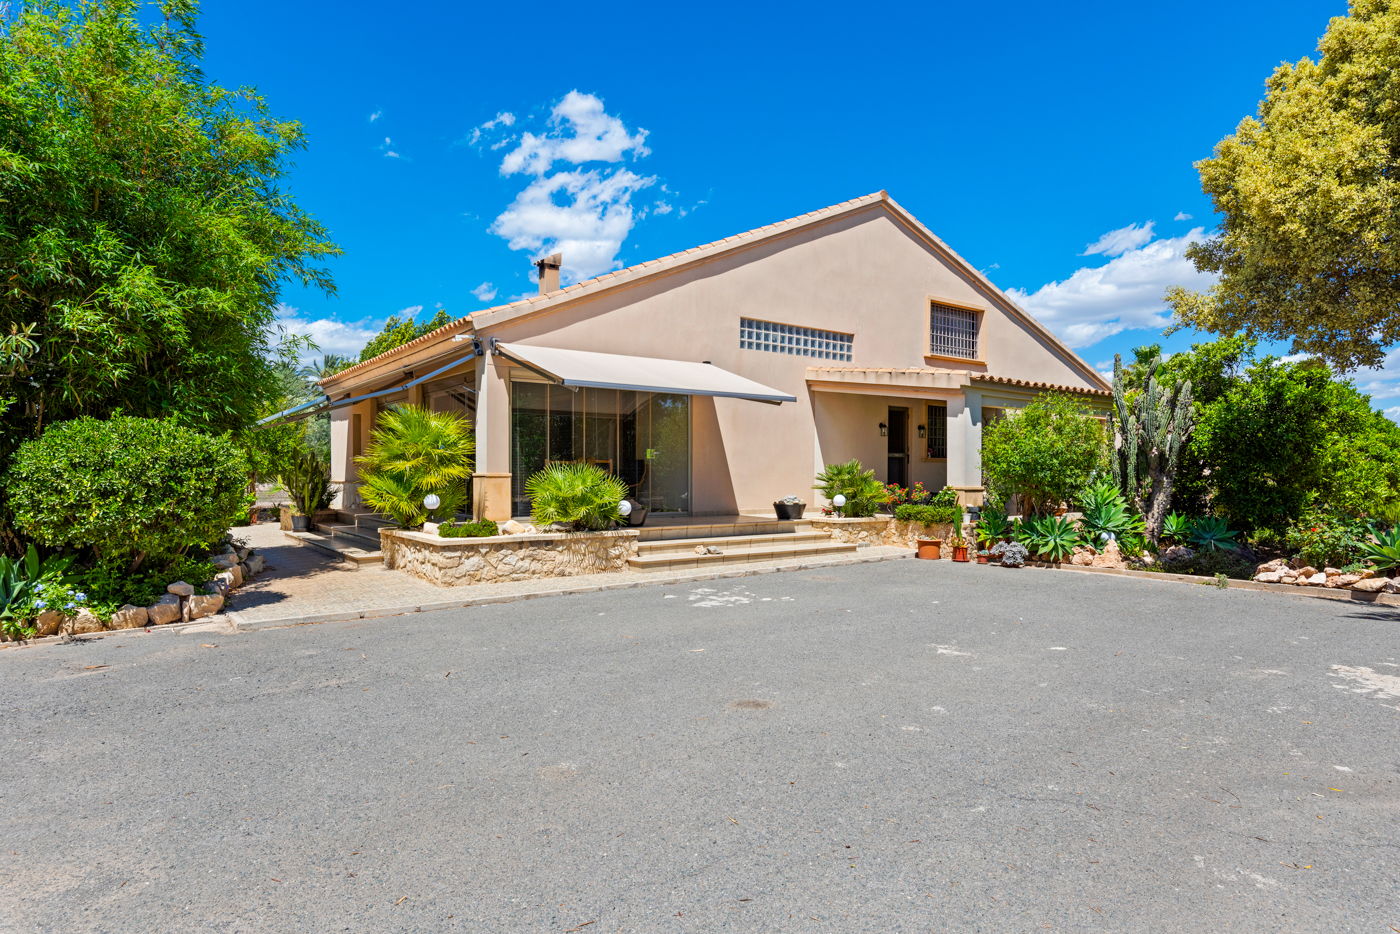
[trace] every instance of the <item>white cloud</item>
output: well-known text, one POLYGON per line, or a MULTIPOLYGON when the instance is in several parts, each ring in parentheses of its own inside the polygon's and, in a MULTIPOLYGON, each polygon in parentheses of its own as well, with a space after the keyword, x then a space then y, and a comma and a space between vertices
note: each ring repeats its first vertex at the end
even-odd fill
POLYGON ((497 294, 497 290, 491 282, 484 282, 470 291, 479 300, 484 302, 494 299, 497 294))
POLYGON ((1193 216, 1190 214, 1183 211, 1178 213, 1174 216, 1173 221, 1193 220, 1193 216))
POLYGON ((1103 234, 1095 243, 1086 245, 1083 255, 1101 254, 1110 257, 1114 257, 1135 249, 1152 240, 1154 222, 1149 220, 1141 228, 1135 223, 1103 234))
MULTIPOLYGON (((511 127, 517 119, 512 112, 499 112, 496 117, 474 128, 465 142, 469 145, 475 146, 480 140, 484 133, 488 133, 498 126, 511 127)), ((494 150, 502 147, 515 139, 514 134, 506 139, 500 141, 489 147, 494 150)))
POLYGON ((673 206, 663 201, 657 201, 653 208, 653 213, 657 215, 665 215, 671 213, 673 210, 673 206))
POLYGON ((276 317, 275 324, 289 333, 309 336, 320 347, 318 351, 303 353, 303 360, 309 362, 328 353, 356 357, 368 342, 379 333, 383 323, 367 320, 348 324, 328 318, 314 319, 300 315, 298 308, 280 302, 275 311, 276 317))
POLYGON ((551 129, 541 136, 527 132, 522 135, 520 145, 505 156, 500 168, 501 175, 521 173, 543 175, 549 171, 555 162, 562 161, 576 165, 596 161, 613 163, 621 161, 624 155, 631 151, 634 159, 646 156, 650 151, 643 144, 649 132, 639 129, 636 135, 631 135, 621 120, 606 113, 602 101, 597 97, 574 90, 568 93, 553 109, 549 122, 551 129))
POLYGON ((1400 390, 1400 347, 1387 354, 1380 369, 1374 370, 1359 370, 1351 375, 1359 390, 1370 395, 1374 407, 1381 408, 1385 415, 1395 421, 1400 422, 1400 390))
POLYGON ((382 110, 378 110, 372 114, 368 118, 368 122, 373 123, 382 116, 382 110))
POLYGON ((392 145, 390 138, 386 136, 383 142, 378 148, 383 151, 386 158, 401 159, 411 162, 389 147, 392 145))
MULTIPOLYGON (((1129 329, 1160 329, 1170 324, 1170 312, 1161 299, 1168 286, 1180 285, 1197 290, 1207 289, 1214 281, 1213 275, 1199 273, 1184 252, 1191 243, 1204 239, 1203 228, 1198 227, 1181 237, 1157 240, 1122 252, 1103 266, 1081 268, 1064 281, 1052 281, 1032 293, 1019 289, 1009 289, 1006 293, 1072 347, 1085 347, 1129 329)), ((1135 225, 1105 234, 1097 243, 1104 244, 1127 230, 1150 230, 1151 222, 1141 229, 1135 225)), ((1111 243, 1106 249, 1117 249, 1111 243)))
POLYGON ((537 256, 560 251, 563 255, 563 275, 572 282, 590 278, 621 266, 615 257, 634 222, 630 196, 653 182, 624 168, 610 173, 588 170, 561 172, 535 179, 492 224, 490 231, 506 239, 511 249, 533 251, 537 256), (555 202, 556 195, 564 195, 566 203, 555 202))
POLYGON ((656 178, 641 176, 627 168, 565 169, 550 175, 556 162, 579 166, 589 162, 617 163, 630 153, 634 160, 648 155, 645 129, 632 134, 620 119, 606 113, 601 99, 575 90, 566 95, 552 110, 547 131, 542 135, 523 133, 517 146, 505 154, 500 166, 501 175, 526 174, 536 176, 491 225, 489 231, 506 239, 511 249, 532 251, 536 256, 563 252, 562 278, 569 284, 621 267, 616 254, 638 218, 630 201, 633 194, 653 184, 656 178))

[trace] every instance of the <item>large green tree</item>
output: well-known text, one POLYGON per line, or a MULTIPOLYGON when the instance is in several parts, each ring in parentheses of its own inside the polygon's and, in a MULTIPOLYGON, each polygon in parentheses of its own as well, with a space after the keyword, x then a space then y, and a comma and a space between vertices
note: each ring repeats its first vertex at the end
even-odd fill
POLYGON ((1204 294, 1175 287, 1166 295, 1179 324, 1217 333, 1292 341, 1293 351, 1314 354, 1341 370, 1381 365, 1387 347, 1400 340, 1400 65, 1400 1, 1352 0, 1348 16, 1333 18, 1318 47, 1320 59, 1281 64, 1270 78, 1256 118, 1247 116, 1216 148, 1214 157, 1196 163, 1204 187, 1222 218, 1218 234, 1187 251, 1199 270, 1218 274, 1219 282, 1204 294))
POLYGON ((23 360, 24 378, 10 380, 4 391, 16 400, 0 422, 0 453, 56 421, 87 415, 168 416, 207 432, 243 431, 277 404, 283 391, 277 364, 299 347, 270 339, 279 291, 287 281, 334 292, 332 280, 320 262, 340 253, 321 224, 297 207, 282 187, 291 155, 305 144, 301 124, 272 118, 264 100, 252 89, 227 90, 207 80, 199 68, 203 42, 193 27, 197 10, 192 0, 163 0, 151 26, 143 26, 135 0, 32 0, 0 24, 0 333, 29 328, 36 347, 23 360))
POLYGON ((395 315, 389 318, 379 334, 372 338, 362 350, 359 356, 359 362, 364 362, 434 331, 450 323, 454 319, 443 309, 439 309, 429 321, 420 325, 412 318, 402 319, 395 315))
POLYGON ((995 500, 1005 504, 1011 496, 1020 496, 1022 511, 1028 515, 1052 514, 1061 503, 1069 503, 1093 478, 1107 468, 1104 425, 1088 411, 1080 399, 1064 393, 1047 392, 1027 404, 1023 409, 1008 411, 1008 416, 984 428, 982 438, 982 469, 987 488, 995 500))

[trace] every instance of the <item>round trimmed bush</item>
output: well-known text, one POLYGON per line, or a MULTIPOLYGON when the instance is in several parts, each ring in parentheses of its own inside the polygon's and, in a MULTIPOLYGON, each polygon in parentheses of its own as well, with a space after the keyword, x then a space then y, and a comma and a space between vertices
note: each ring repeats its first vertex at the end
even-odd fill
POLYGON ((146 560, 166 560, 193 547, 209 546, 220 540, 229 527, 247 515, 248 465, 242 453, 227 440, 202 434, 168 420, 114 416, 106 420, 86 417, 52 425, 39 438, 20 445, 5 481, 17 528, 47 547, 91 548, 98 563, 134 571, 146 560))

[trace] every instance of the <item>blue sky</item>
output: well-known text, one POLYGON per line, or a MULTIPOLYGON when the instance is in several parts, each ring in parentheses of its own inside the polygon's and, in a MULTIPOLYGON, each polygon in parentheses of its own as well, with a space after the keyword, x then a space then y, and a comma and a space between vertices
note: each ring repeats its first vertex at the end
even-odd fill
MULTIPOLYGON (((288 288, 284 318, 334 352, 354 352, 390 313, 466 313, 532 291, 530 259, 557 244, 566 252, 565 281, 667 254, 883 188, 1097 366, 1159 336, 1164 319, 1160 296, 1167 284, 1203 284, 1180 252, 1215 223, 1192 165, 1256 106, 1275 64, 1312 54, 1330 16, 1345 14, 1344 2, 1116 4, 568 5, 532 9, 508 4, 253 3, 206 5, 207 74, 224 85, 256 84, 277 115, 302 120, 310 137, 289 185, 301 204, 327 224, 348 255, 333 264, 338 298, 288 288)), ((1400 358, 1386 373, 1358 373, 1383 408, 1400 404, 1400 358)), ((1168 349, 1183 349, 1200 334, 1168 339, 1168 349)))

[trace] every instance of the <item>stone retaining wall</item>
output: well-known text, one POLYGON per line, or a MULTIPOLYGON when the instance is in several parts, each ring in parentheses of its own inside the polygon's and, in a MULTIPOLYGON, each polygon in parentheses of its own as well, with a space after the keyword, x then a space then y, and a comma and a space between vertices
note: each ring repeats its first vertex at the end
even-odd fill
POLYGON ((445 538, 421 532, 382 528, 379 532, 384 566, 404 572, 438 586, 463 586, 473 584, 577 576, 626 570, 628 558, 637 555, 639 532, 634 529, 599 532, 530 534, 479 538, 445 538))
POLYGON ((810 520, 812 530, 829 532, 834 540, 845 543, 854 543, 862 547, 875 545, 916 548, 918 539, 938 538, 947 544, 953 535, 953 524, 925 525, 921 523, 901 521, 888 516, 877 516, 868 518, 817 517, 810 520))

